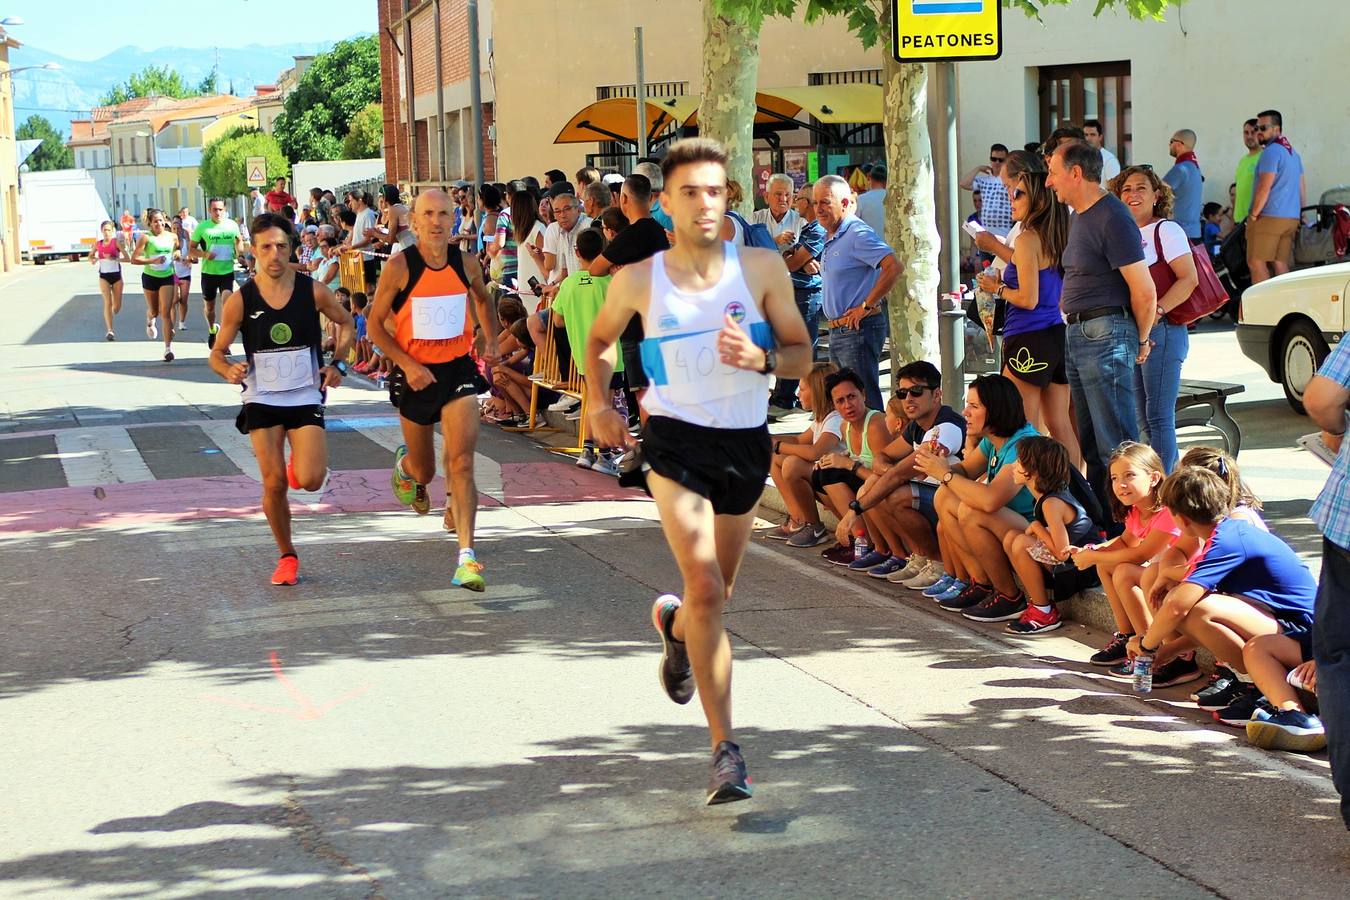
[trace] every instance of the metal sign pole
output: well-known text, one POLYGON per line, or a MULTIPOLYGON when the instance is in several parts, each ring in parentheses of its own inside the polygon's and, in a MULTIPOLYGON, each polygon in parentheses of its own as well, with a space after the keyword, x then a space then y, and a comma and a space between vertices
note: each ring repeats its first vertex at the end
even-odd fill
POLYGON ((486 181, 482 105, 481 77, 480 68, 478 0, 467 0, 467 16, 469 53, 470 99, 475 168, 475 184, 480 185, 486 181))
POLYGON ((646 96, 645 73, 643 45, 643 28, 639 26, 634 28, 634 37, 636 60, 636 92, 636 125, 635 162, 647 156, 648 149, 646 134, 647 127, 646 118, 646 96))

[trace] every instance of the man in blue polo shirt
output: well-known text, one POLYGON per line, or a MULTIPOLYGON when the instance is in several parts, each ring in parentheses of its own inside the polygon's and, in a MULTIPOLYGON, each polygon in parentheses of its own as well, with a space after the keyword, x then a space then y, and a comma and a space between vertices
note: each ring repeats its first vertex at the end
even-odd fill
POLYGON ((1282 115, 1277 110, 1266 110, 1258 115, 1257 132, 1263 149, 1256 166, 1256 176, 1251 207, 1247 220, 1248 262, 1254 284, 1289 271, 1293 255, 1293 241, 1297 232, 1306 195, 1306 189, 1302 159, 1282 132, 1282 115))
POLYGON ((818 221, 825 231, 825 241, 821 261, 823 285, 822 312, 829 325, 829 357, 838 367, 854 369, 864 381, 868 409, 882 410, 884 403, 880 389, 879 366, 887 331, 885 298, 902 271, 895 253, 867 224, 857 217, 851 189, 844 178, 828 174, 817 181, 813 189, 813 202, 818 221))

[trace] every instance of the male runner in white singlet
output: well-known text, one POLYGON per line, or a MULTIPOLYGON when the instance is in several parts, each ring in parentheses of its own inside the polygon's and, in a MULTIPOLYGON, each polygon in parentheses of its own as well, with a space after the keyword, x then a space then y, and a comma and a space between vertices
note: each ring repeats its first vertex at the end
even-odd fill
POLYGON ((649 416, 638 448, 620 483, 643 484, 656 501, 666 538, 681 571, 685 596, 663 595, 653 605, 653 622, 664 644, 659 680, 674 702, 687 703, 697 688, 709 726, 713 755, 707 802, 713 804, 750 798, 752 786, 731 726, 731 648, 721 619, 749 538, 772 456, 766 421, 770 372, 786 378, 803 378, 811 366, 810 342, 785 265, 776 252, 724 243, 719 236, 726 209, 726 153, 714 140, 688 139, 672 145, 663 163, 662 205, 672 216, 676 238, 674 248, 622 269, 614 279, 586 345, 591 430, 599 446, 634 445, 624 418, 610 405, 607 389, 616 357, 614 346, 633 313, 643 317, 642 365, 650 385, 641 403, 649 416))

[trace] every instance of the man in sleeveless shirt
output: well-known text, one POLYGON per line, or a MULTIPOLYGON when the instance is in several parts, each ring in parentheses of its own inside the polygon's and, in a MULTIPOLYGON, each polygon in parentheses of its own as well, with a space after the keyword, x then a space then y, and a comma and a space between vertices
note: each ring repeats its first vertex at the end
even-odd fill
POLYGON ((252 222, 253 248, 257 262, 257 275, 224 302, 218 334, 209 358, 209 366, 227 382, 243 385, 243 406, 235 425, 250 437, 263 485, 263 508, 281 555, 271 580, 276 585, 294 585, 298 579, 298 558, 292 539, 287 488, 316 491, 324 484, 327 462, 323 404, 326 388, 338 386, 346 372, 343 361, 352 346, 354 331, 351 317, 327 287, 290 268, 288 262, 295 236, 292 223, 280 214, 264 213, 252 222), (322 333, 320 312, 341 327, 332 366, 322 366, 322 333), (241 330, 246 360, 232 363, 224 352, 241 330), (286 461, 285 444, 290 441, 291 459, 286 461))
POLYGON ((713 755, 707 802, 713 804, 746 799, 752 794, 745 762, 732 733, 730 696, 731 650, 721 619, 748 541, 772 457, 766 422, 770 372, 793 379, 806 375, 811 364, 810 341, 783 260, 773 251, 727 245, 718 238, 726 208, 726 152, 713 140, 691 139, 673 144, 663 164, 662 203, 673 217, 675 248, 624 268, 616 275, 586 344, 588 388, 592 390, 590 422, 597 444, 634 446, 623 418, 604 396, 616 357, 615 344, 633 314, 642 316, 645 337, 641 346, 642 364, 650 385, 641 402, 649 416, 632 466, 620 483, 644 483, 656 502, 668 543, 681 570, 685 596, 663 595, 653 605, 653 621, 664 646, 659 678, 669 698, 686 704, 697 688, 709 727, 713 755))
POLYGON ((396 396, 405 444, 396 452, 391 482, 397 499, 423 516, 431 508, 425 487, 437 472, 432 429, 440 423, 446 449, 449 504, 459 545, 459 556, 452 584, 476 591, 485 590, 481 564, 476 559, 473 543, 477 497, 473 465, 479 425, 478 394, 488 389, 473 358, 476 325, 480 325, 481 354, 490 365, 496 363, 499 323, 477 259, 449 243, 453 228, 453 203, 443 191, 431 190, 418 194, 412 210, 412 227, 418 243, 389 258, 379 279, 368 320, 368 334, 376 346, 401 370, 403 383, 396 396))

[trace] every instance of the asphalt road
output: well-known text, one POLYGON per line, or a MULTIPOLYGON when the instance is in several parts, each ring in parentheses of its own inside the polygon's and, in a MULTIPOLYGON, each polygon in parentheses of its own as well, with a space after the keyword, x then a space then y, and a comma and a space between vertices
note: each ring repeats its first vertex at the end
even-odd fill
MULTIPOLYGON (((656 686, 657 646, 647 618, 651 597, 678 584, 650 503, 513 435, 485 431, 479 448, 480 542, 489 591, 472 595, 449 586, 454 551, 435 514, 422 519, 392 504, 386 478, 397 424, 379 392, 354 385, 335 392, 330 409, 334 475, 329 494, 294 498, 304 581, 285 591, 265 584, 274 556, 245 452, 231 435, 236 396, 205 369, 201 327, 194 323, 168 366, 141 330, 141 298, 129 294, 115 343, 104 343, 93 275, 86 266, 55 265, 0 279, 0 340, 7 365, 0 394, 0 718, 6 802, 0 821, 0 897, 822 896, 1345 896, 1350 858, 1323 759, 1264 753, 1195 712, 1180 687, 1139 700, 1084 663, 1100 636, 1075 626, 1031 644, 943 615, 929 603, 760 540, 752 544, 727 621, 736 651, 735 718, 757 787, 753 801, 710 809, 701 806, 708 750, 698 705, 672 706, 656 686)), ((1306 509, 1320 474, 1291 441, 1309 428, 1246 368, 1222 329, 1206 329, 1189 361, 1214 380, 1252 380, 1235 408, 1247 434, 1241 461, 1282 532, 1316 563, 1306 509)))

